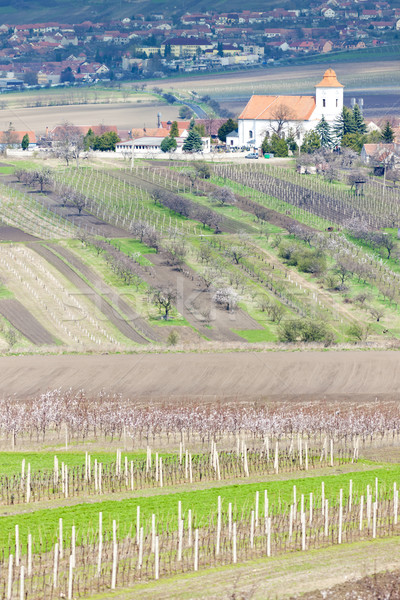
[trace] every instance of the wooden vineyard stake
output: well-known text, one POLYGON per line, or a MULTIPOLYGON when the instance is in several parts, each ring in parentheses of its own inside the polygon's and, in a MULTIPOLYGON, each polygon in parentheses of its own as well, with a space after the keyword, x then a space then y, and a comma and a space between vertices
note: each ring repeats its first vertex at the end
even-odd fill
POLYGON ((32 574, 32 534, 28 534, 28 538, 27 557, 27 574, 29 578, 32 574))
POLYGON ((138 546, 139 544, 140 526, 140 506, 137 506, 136 525, 136 540, 138 546))
POLYGON ((70 555, 69 560, 69 568, 68 587, 68 600, 72 600, 73 596, 73 559, 72 555, 70 555))
POLYGON ((59 546, 57 542, 54 547, 53 566, 53 586, 56 590, 58 586, 58 570, 59 550, 59 546))
POLYGON ((235 565, 237 562, 237 527, 236 522, 234 522, 232 528, 232 561, 235 565))
POLYGON ((7 590, 7 600, 11 600, 12 598, 12 592, 13 572, 13 558, 14 558, 12 554, 9 555, 8 567, 8 571, 7 590))
POLYGON ((359 523, 359 531, 361 532, 363 528, 363 514, 364 500, 364 496, 362 495, 360 499, 360 504, 359 523))
POLYGON ((115 589, 116 587, 117 572, 118 558, 118 548, 117 544, 116 527, 116 520, 113 520, 113 557, 112 570, 111 589, 115 589))
POLYGON ((21 564, 20 571, 20 600, 25 600, 25 585, 24 581, 25 577, 25 567, 22 565, 21 564))
POLYGON ((97 571, 97 575, 100 576, 101 572, 102 557, 103 541, 103 530, 102 526, 103 522, 103 514, 100 510, 99 515, 99 524, 98 545, 98 550, 97 571))
POLYGON ((154 567, 155 571, 154 572, 155 579, 158 580, 159 578, 159 538, 160 537, 156 536, 155 541, 155 550, 154 567))
POLYGON ((199 533, 198 529, 195 529, 195 536, 194 555, 194 571, 198 571, 199 561, 199 533))

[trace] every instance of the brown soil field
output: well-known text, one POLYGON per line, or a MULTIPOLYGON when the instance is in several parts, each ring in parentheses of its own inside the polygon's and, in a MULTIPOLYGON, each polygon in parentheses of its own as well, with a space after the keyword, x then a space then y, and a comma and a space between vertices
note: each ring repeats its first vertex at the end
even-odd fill
MULTIPOLYGON (((186 90, 198 90, 204 87, 213 86, 217 89, 223 86, 248 83, 250 92, 253 84, 262 81, 267 81, 278 84, 286 80, 293 82, 300 82, 314 79, 319 82, 325 70, 329 67, 328 63, 285 67, 258 69, 249 70, 244 72, 228 73, 191 77, 187 79, 169 79, 162 83, 163 89, 186 90)), ((337 65, 332 65, 338 75, 339 80, 347 87, 351 87, 355 90, 367 89, 365 85, 367 75, 371 77, 375 76, 379 77, 385 74, 391 75, 399 68, 399 61, 386 61, 384 62, 367 62, 341 63, 337 65), (357 86, 351 84, 356 80, 357 86)))
POLYGON ((21 333, 34 344, 39 345, 43 344, 50 345, 54 344, 54 338, 29 311, 18 301, 14 299, 4 299, 0 301, 0 313, 21 333))
POLYGON ((165 104, 112 103, 108 104, 88 104, 26 108, 4 109, 0 111, 0 130, 6 130, 11 121, 16 130, 32 130, 40 134, 44 134, 47 127, 52 128, 66 121, 70 122, 76 125, 95 125, 100 124, 115 125, 121 129, 141 128, 145 126, 152 128, 157 127, 157 113, 161 112, 163 120, 172 120, 178 117, 179 106, 169 106, 165 104))
MULTIPOLYGON (((95 596, 96 600, 155 600, 201 600, 271 600, 293 598, 303 598, 302 594, 310 593, 322 585, 326 587, 341 584, 340 588, 342 592, 351 589, 351 582, 367 575, 373 576, 376 571, 383 568, 394 571, 399 569, 398 538, 373 540, 363 543, 331 546, 322 550, 292 553, 237 565, 207 570, 149 583, 129 590, 122 590, 116 593, 105 593, 95 596)), ((366 596, 361 594, 330 596, 328 591, 319 595, 317 591, 310 599, 358 600, 399 599, 398 595, 374 595, 366 596)), ((356 586, 356 591, 361 592, 361 586, 356 586)))
POLYGON ((18 397, 32 396, 49 389, 60 388, 85 389, 88 394, 95 394, 102 390, 121 393, 124 397, 158 400, 184 399, 189 398, 206 401, 218 399, 261 399, 282 400, 299 399, 310 400, 314 399, 366 401, 398 399, 400 387, 400 354, 395 351, 316 351, 295 352, 275 351, 216 353, 176 353, 166 354, 148 353, 125 355, 34 356, 0 357, 0 394, 4 396, 14 394, 18 397))
POLYGON ((11 226, 0 226, 0 241, 22 242, 29 241, 37 240, 38 238, 26 233, 19 229, 11 226))

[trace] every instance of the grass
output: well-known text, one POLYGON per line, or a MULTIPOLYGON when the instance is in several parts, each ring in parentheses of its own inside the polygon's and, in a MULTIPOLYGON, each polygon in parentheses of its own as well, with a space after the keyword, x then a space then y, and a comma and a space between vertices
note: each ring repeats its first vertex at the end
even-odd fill
MULTIPOLYGON (((21 462, 25 458, 25 474, 27 469, 27 464, 30 463, 32 472, 41 471, 52 470, 54 466, 54 456, 57 456, 60 466, 62 461, 70 467, 84 466, 85 462, 85 452, 66 451, 62 447, 52 452, 45 451, 39 452, 0 452, 0 475, 11 475, 21 472, 21 462)), ((90 451, 91 460, 92 466, 95 459, 104 464, 110 464, 116 461, 116 452, 90 451)), ((123 457, 127 456, 129 460, 140 459, 146 457, 146 452, 124 452, 123 457)))
POLYGON ((13 298, 14 297, 13 293, 4 286, 0 284, 0 300, 13 298))
POLYGON ((156 250, 147 246, 143 243, 138 240, 134 239, 126 238, 115 238, 110 240, 111 244, 116 247, 122 252, 128 256, 133 256, 138 263, 143 266, 148 266, 152 265, 151 261, 150 261, 143 255, 147 254, 156 253, 156 250))
POLYGON ((234 519, 239 518, 241 514, 248 514, 254 507, 256 490, 260 492, 260 507, 262 511, 264 489, 268 491, 270 510, 279 512, 286 509, 293 496, 293 485, 296 485, 298 500, 303 493, 307 499, 312 491, 316 501, 320 499, 321 483, 325 482, 325 494, 331 506, 338 501, 339 490, 343 489, 344 498, 347 497, 350 478, 353 482, 353 499, 365 493, 367 484, 375 488, 375 478, 378 477, 381 491, 391 490, 394 482, 400 483, 400 465, 383 465, 379 468, 373 464, 365 463, 365 471, 341 474, 267 481, 261 483, 229 485, 200 490, 132 498, 127 500, 117 501, 94 502, 59 508, 37 510, 33 512, 1 517, 0 545, 7 549, 14 535, 15 525, 19 525, 22 548, 25 544, 29 532, 35 540, 39 538, 55 543, 59 517, 63 518, 66 537, 68 540, 73 523, 77 526, 77 539, 86 538, 87 533, 92 534, 96 531, 99 511, 103 511, 103 522, 106 530, 110 530, 113 518, 117 520, 119 537, 126 535, 131 529, 136 517, 136 507, 140 505, 142 525, 148 526, 153 512, 156 516, 156 521, 161 522, 171 530, 177 528, 177 513, 178 499, 182 502, 183 515, 187 514, 188 508, 192 509, 194 520, 194 526, 203 526, 215 518, 218 496, 221 496, 223 510, 226 516, 228 502, 232 503, 234 519))
POLYGON ((8 175, 13 173, 15 168, 12 166, 2 166, 4 167, 0 167, 0 175, 8 175))
POLYGON ((271 331, 264 329, 262 330, 232 330, 247 341, 251 343, 266 342, 275 341, 276 337, 271 331))

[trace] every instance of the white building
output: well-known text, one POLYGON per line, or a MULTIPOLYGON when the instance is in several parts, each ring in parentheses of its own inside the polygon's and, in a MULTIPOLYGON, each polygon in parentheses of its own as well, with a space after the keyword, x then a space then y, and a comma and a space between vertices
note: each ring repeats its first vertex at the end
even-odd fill
POLYGON ((337 79, 335 71, 331 68, 326 71, 322 80, 316 86, 315 96, 269 96, 253 95, 238 118, 238 147, 250 147, 259 148, 266 136, 270 136, 274 133, 286 137, 291 131, 295 136, 299 144, 302 142, 305 133, 316 127, 323 115, 329 124, 333 123, 343 109, 343 86, 337 79))

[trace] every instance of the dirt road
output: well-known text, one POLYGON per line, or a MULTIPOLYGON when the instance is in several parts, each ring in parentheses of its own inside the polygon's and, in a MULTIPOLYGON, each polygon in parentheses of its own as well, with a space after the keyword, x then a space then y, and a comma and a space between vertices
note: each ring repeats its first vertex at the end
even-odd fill
POLYGON ((31 396, 43 391, 59 387, 76 389, 83 388, 89 393, 97 393, 102 389, 119 392, 128 397, 139 397, 149 399, 196 398, 204 401, 219 398, 255 399, 266 398, 275 400, 295 398, 300 399, 332 399, 367 400, 400 398, 400 354, 395 351, 329 351, 280 352, 258 352, 149 354, 82 356, 32 356, 0 358, 0 395, 14 394, 18 397, 31 396))

